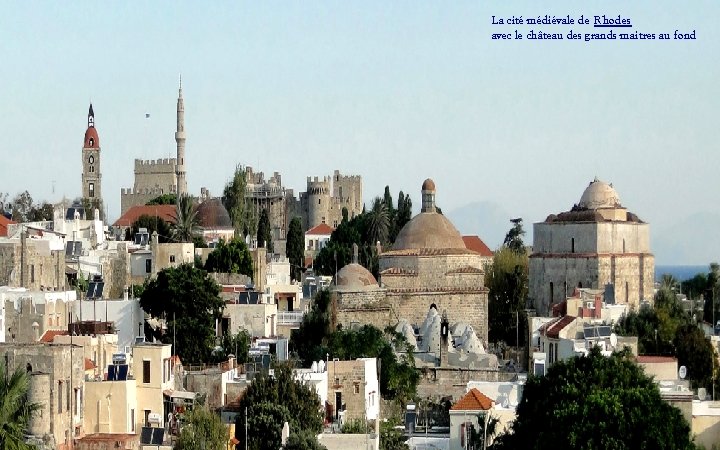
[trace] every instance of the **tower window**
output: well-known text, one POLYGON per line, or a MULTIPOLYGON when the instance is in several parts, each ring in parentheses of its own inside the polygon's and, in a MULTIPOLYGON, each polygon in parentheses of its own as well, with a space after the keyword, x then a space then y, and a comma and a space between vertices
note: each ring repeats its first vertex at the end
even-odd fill
POLYGON ((88 196, 91 198, 94 198, 94 183, 89 183, 89 192, 88 196))
POLYGON ((89 146, 92 147, 94 146, 94 138, 90 138, 89 141, 89 146))
POLYGON ((91 173, 95 172, 94 171, 94 166, 90 166, 89 171, 91 173))
POLYGON ((318 199, 318 204, 321 204, 321 199, 318 199))
POLYGON ((571 253, 575 253, 575 242, 574 238, 571 238, 571 253))

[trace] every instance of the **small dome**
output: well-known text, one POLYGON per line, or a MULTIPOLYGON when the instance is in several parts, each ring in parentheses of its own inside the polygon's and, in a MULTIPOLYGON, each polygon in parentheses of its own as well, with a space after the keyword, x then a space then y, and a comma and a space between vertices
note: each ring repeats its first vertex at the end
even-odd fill
POLYGON ((199 225, 204 228, 228 228, 233 226, 228 212, 219 199, 215 198, 211 198, 201 203, 197 209, 197 214, 199 225))
POLYGON ((98 133, 94 126, 92 127, 88 127, 85 133, 84 140, 84 148, 100 148, 98 133))
POLYGON ((451 222, 444 215, 434 212, 425 212, 417 215, 401 229, 392 247, 393 250, 421 249, 427 248, 442 249, 450 248, 457 249, 465 249, 466 247, 461 235, 451 222))
POLYGON ((621 206, 618 194, 611 185, 595 178, 584 191, 578 205, 581 208, 591 209, 610 208, 617 208, 621 206))
POLYGON ((351 263, 344 266, 337 274, 333 290, 342 292, 345 291, 353 292, 374 290, 380 288, 374 276, 366 268, 359 264, 355 263, 351 263))
POLYGON ((434 181, 432 179, 428 178, 423 182, 422 186, 422 190, 425 191, 434 191, 436 190, 434 181))

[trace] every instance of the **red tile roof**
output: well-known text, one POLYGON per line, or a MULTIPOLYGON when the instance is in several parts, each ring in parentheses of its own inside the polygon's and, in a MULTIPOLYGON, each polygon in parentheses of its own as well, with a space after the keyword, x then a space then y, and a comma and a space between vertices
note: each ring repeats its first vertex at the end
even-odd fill
POLYGON ((635 357, 638 363, 660 363, 677 362, 677 358, 666 356, 652 356, 643 355, 635 357))
POLYGON ((478 236, 474 235, 468 236, 461 236, 464 242, 466 247, 467 248, 478 253, 482 256, 488 257, 492 257, 493 253, 490 249, 478 236))
POLYGON ((321 223, 305 232, 305 235, 331 235, 334 230, 333 228, 328 225, 324 223, 321 223))
POLYGON ((174 223, 176 219, 176 209, 175 205, 141 205, 139 206, 134 206, 127 210, 113 225, 117 227, 127 227, 131 226, 133 222, 143 215, 148 215, 154 217, 158 217, 170 223, 174 223))
POLYGON ((574 321, 577 317, 567 315, 548 323, 544 325, 540 328, 540 333, 548 337, 558 339, 560 331, 574 321))
POLYGON ((66 335, 69 333, 65 330, 46 330, 40 338, 39 341, 42 342, 46 343, 50 343, 54 342, 54 337, 60 335, 66 335))
POLYGON ((91 360, 89 358, 85 358, 84 361, 84 370, 88 371, 89 370, 93 370, 97 367, 95 363, 91 360))
POLYGON ((6 237, 8 234, 7 226, 11 224, 17 223, 5 217, 4 215, 0 214, 0 237, 6 237))
POLYGON ((472 388, 469 392, 451 407, 450 410, 461 411, 471 411, 488 410, 492 408, 494 402, 476 388, 472 388))

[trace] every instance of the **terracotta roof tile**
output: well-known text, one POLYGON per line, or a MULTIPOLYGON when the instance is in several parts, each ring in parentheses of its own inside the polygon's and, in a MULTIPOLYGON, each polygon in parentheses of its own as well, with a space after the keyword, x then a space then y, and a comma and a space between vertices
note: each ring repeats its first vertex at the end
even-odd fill
POLYGON ((567 315, 547 323, 540 328, 540 333, 548 337, 558 339, 560 331, 573 322, 577 318, 573 316, 567 315))
POLYGON ((89 370, 93 370, 97 367, 95 363, 91 360, 89 358, 85 358, 84 361, 84 370, 88 371, 89 370))
POLYGON ((40 338, 39 341, 42 342, 46 343, 50 343, 54 342, 54 337, 58 335, 66 335, 69 333, 65 330, 46 330, 40 338))
POLYGON ((482 274, 484 273, 482 269, 470 266, 464 266, 466 267, 462 267, 455 269, 446 272, 446 275, 457 274, 482 274))
POLYGON ((488 410, 492 408, 494 402, 476 388, 472 388, 469 392, 451 407, 451 410, 460 411, 473 411, 488 410))
POLYGON ((134 206, 127 210, 113 225, 117 227, 127 227, 131 226, 133 222, 143 215, 148 215, 154 217, 158 217, 170 223, 174 223, 176 219, 176 209, 175 205, 141 205, 139 206, 134 206))
POLYGON ((6 237, 8 234, 7 226, 11 224, 17 223, 5 217, 4 215, 0 214, 0 237, 6 237))
POLYGON ((481 240, 479 236, 473 235, 467 236, 461 236, 467 248, 478 253, 482 256, 488 257, 492 257, 493 253, 487 245, 481 240))
POLYGON ((416 276, 418 275, 417 271, 401 268, 396 267, 392 267, 384 270, 379 274, 382 276, 392 275, 397 276, 416 276))
POLYGON ((660 363, 677 362, 677 358, 666 356, 655 356, 641 355, 636 357, 636 361, 639 363, 660 363))
POLYGON ((334 230, 333 228, 328 225, 324 223, 321 223, 305 232, 305 235, 331 235, 334 230))

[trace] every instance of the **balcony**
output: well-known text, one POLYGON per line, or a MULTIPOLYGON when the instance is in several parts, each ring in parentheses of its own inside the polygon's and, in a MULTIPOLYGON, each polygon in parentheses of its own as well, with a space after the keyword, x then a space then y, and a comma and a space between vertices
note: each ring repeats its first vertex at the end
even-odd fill
POLYGON ((304 316, 304 312, 300 311, 278 311, 278 325, 300 325, 302 321, 304 316))

